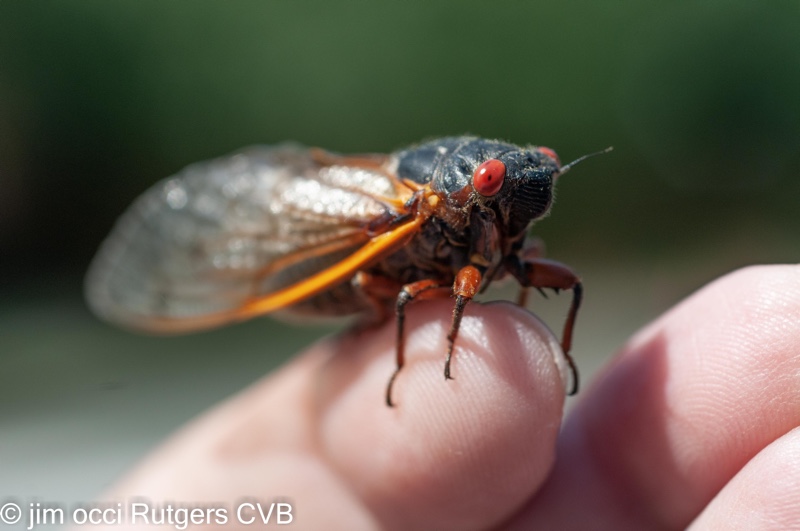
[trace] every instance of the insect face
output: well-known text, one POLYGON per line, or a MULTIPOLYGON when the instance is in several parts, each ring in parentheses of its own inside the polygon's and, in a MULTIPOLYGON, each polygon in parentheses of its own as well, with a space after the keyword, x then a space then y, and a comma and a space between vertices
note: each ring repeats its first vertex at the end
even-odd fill
POLYGON ((516 235, 525 231, 532 221, 542 218, 549 212, 553 197, 553 184, 559 170, 556 160, 538 149, 517 150, 506 153, 500 158, 504 163, 507 169, 504 186, 495 197, 494 210, 510 235, 516 235))
POLYGON ((456 146, 448 148, 435 163, 431 184, 432 189, 448 204, 448 208, 468 214, 474 210, 491 211, 502 232, 513 236, 523 233, 531 222, 546 215, 552 203, 554 178, 559 174, 558 156, 549 148, 523 148, 502 142, 471 138, 456 146))

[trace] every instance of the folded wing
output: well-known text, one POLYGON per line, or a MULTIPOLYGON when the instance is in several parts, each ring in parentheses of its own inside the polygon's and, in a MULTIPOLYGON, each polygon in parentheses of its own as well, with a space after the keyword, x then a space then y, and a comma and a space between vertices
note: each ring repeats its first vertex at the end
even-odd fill
POLYGON ((159 182, 143 194, 119 220, 95 257, 86 280, 87 301, 98 315, 123 326, 159 333, 183 332, 216 326, 253 312, 254 301, 269 299, 271 294, 282 294, 275 306, 287 305, 314 294, 297 287, 308 278, 317 278, 316 292, 352 276, 355 264, 346 260, 360 250, 364 260, 368 259, 370 234, 365 230, 370 221, 395 216, 410 193, 389 176, 375 168, 319 164, 308 149, 293 144, 270 147, 255 147, 227 157, 190 166, 178 174, 159 182))

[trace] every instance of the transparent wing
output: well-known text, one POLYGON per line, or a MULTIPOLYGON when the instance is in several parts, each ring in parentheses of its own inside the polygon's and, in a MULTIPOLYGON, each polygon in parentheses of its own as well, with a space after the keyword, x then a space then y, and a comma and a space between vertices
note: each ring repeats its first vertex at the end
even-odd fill
POLYGON ((375 169, 319 164, 309 150, 293 144, 270 147, 255 147, 221 159, 196 164, 148 189, 123 215, 101 247, 87 274, 86 295, 91 308, 100 316, 121 325, 157 332, 181 332, 218 325, 230 320, 234 311, 256 298, 283 290, 341 261, 369 241, 364 227, 376 219, 394 214, 405 198, 396 180, 375 169))

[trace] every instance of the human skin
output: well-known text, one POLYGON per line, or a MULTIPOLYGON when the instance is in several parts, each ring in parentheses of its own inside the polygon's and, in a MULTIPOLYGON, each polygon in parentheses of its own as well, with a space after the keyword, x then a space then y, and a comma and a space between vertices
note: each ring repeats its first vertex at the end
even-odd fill
POLYGON ((172 502, 228 508, 228 527, 236 526, 235 507, 245 496, 269 503, 278 497, 291 502, 295 529, 682 529, 776 529, 800 525, 800 422, 800 266, 758 266, 737 271, 705 287, 634 335, 591 385, 585 387, 562 427, 565 381, 558 342, 538 320, 523 309, 507 303, 469 304, 459 335, 453 367, 454 381, 444 382, 442 372, 452 301, 418 302, 408 313, 407 364, 394 385, 395 408, 387 408, 382 397, 394 364, 395 324, 321 341, 277 371, 203 415, 175 434, 125 478, 109 495, 113 500, 145 496, 152 503, 172 502))

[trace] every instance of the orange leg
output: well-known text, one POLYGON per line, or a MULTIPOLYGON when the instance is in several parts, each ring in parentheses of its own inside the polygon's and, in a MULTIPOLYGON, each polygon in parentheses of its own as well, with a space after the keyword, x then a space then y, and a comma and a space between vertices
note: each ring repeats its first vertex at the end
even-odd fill
POLYGON ((456 304, 454 308, 450 330, 447 337, 448 341, 448 349, 444 373, 446 379, 451 379, 450 368, 455 339, 456 339, 466 304, 475 296, 481 283, 482 276, 478 269, 471 265, 463 267, 457 274, 452 290, 433 280, 424 280, 412 283, 404 286, 397 298, 396 306, 398 327, 397 346, 397 366, 388 383, 386 395, 386 404, 391 407, 395 406, 390 396, 393 384, 404 363, 404 334, 405 306, 413 300, 422 300, 449 296, 452 292, 456 297, 456 304))
POLYGON ((412 301, 446 297, 450 295, 450 288, 444 287, 438 282, 433 280, 421 280, 403 286, 396 300, 397 330, 396 353, 396 368, 389 381, 386 393, 386 402, 389 407, 394 407, 391 397, 393 384, 398 374, 404 365, 405 360, 404 356, 405 342, 404 335, 405 313, 405 306, 412 301))
POLYGON ((352 278, 352 285, 368 300, 374 311, 374 314, 366 316, 359 327, 366 329, 384 323, 389 317, 388 306, 387 301, 394 299, 402 288, 402 283, 383 276, 375 275, 360 271, 352 278))
POLYGON ((562 334, 562 348, 572 372, 572 386, 568 394, 573 395, 577 393, 579 385, 579 379, 577 367, 570 353, 574 326, 579 308, 582 300, 582 285, 578 276, 567 266, 561 263, 541 258, 527 258, 520 264, 522 269, 521 274, 515 275, 523 286, 523 288, 532 287, 539 289, 550 288, 556 291, 570 289, 573 293, 573 297, 562 334))
MULTIPOLYGON (((543 258, 545 253, 545 249, 544 242, 538 238, 530 238, 524 249, 523 248, 519 256, 523 262, 531 261, 536 259, 543 258)), ((517 299, 517 304, 523 307, 527 307, 529 288, 526 286, 522 286, 517 299)), ((540 288, 536 288, 546 299, 547 297, 546 293, 540 288)))
POLYGON ((444 372, 445 379, 453 379, 451 376, 451 360, 454 347, 454 343, 457 337, 464 310, 466 306, 476 294, 480 286, 482 280, 482 276, 479 270, 473 266, 469 265, 461 269, 457 274, 453 288, 453 291, 456 296, 456 304, 453 313, 453 317, 450 330, 448 336, 448 349, 444 372))

